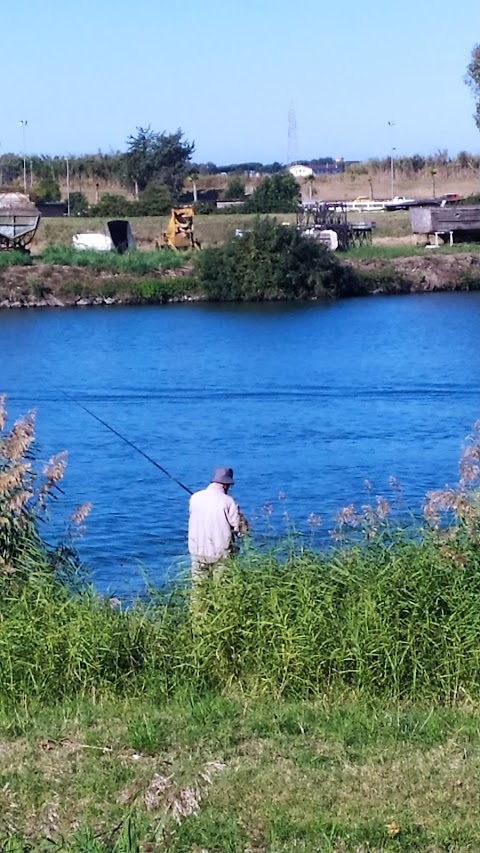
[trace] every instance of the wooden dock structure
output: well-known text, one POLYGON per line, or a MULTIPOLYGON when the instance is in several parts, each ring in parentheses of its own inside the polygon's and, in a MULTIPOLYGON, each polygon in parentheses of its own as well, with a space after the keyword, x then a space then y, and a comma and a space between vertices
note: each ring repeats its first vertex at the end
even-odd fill
POLYGON ((410 220, 413 233, 433 236, 435 240, 434 245, 439 245, 439 238, 451 244, 461 242, 480 242, 480 205, 447 205, 443 206, 436 206, 414 207, 410 208, 410 220))

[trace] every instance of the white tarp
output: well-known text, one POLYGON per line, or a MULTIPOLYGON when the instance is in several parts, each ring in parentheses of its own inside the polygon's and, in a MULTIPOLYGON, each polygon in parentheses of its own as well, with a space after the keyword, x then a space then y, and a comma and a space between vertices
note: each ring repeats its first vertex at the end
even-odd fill
POLYGON ((73 245, 76 249, 81 250, 110 251, 114 248, 113 240, 108 236, 102 233, 84 233, 84 234, 75 234, 72 239, 73 245))

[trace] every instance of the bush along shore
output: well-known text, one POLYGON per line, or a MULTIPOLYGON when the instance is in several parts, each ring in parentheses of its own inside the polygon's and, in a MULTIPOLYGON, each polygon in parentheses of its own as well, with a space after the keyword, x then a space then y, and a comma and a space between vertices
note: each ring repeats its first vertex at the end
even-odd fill
POLYGON ((427 254, 425 250, 412 247, 405 256, 407 250, 366 248, 342 256, 330 253, 320 244, 299 234, 294 228, 283 226, 274 219, 256 218, 241 236, 231 235, 222 245, 184 254, 167 251, 137 251, 123 255, 87 251, 81 252, 69 247, 54 246, 46 249, 36 258, 20 253, 4 253, 0 255, 0 308, 113 304, 138 304, 201 300, 222 301, 298 300, 443 290, 475 290, 480 288, 480 253, 476 250, 459 252, 446 247, 427 254))
POLYGON ((4 850, 133 851, 281 851, 393 851, 466 853, 479 848, 478 775, 480 764, 480 551, 480 421, 464 446, 458 485, 426 494, 422 524, 409 533, 392 522, 392 502, 382 497, 358 510, 352 505, 339 512, 332 547, 318 553, 287 542, 277 551, 263 552, 250 545, 226 570, 222 578, 204 585, 191 608, 189 585, 147 590, 139 600, 127 603, 99 596, 84 577, 74 547, 73 531, 86 520, 88 504, 73 512, 68 539, 54 547, 41 536, 50 498, 58 490, 67 459, 63 452, 39 468, 32 458, 35 419, 32 412, 7 429, 4 397, 0 401, 0 749, 2 757, 0 796, 0 842, 4 850))

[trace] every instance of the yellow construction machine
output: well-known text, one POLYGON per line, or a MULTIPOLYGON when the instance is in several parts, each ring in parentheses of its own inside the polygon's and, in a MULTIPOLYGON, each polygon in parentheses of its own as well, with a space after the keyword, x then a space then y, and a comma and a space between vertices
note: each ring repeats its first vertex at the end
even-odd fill
POLYGON ((193 207, 180 207, 176 208, 172 208, 169 222, 160 244, 157 242, 157 247, 163 248, 167 248, 178 251, 201 248, 200 243, 194 238, 194 211, 193 207))

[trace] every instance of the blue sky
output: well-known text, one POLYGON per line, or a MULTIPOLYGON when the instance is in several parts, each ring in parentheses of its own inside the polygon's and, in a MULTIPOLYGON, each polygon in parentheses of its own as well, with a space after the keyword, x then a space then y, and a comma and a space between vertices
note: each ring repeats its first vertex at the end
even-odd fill
POLYGON ((297 128, 297 148, 300 159, 327 155, 356 159, 388 155, 393 146, 398 154, 433 153, 438 149, 480 151, 480 133, 473 122, 473 99, 463 80, 474 44, 480 41, 480 0, 381 0, 344 0, 340 3, 317 0, 86 0, 2 0, 2 96, 0 102, 0 152, 22 150, 21 119, 26 120, 26 153, 71 154, 125 149, 126 138, 139 126, 151 125, 155 130, 171 132, 181 126, 187 139, 196 143, 195 161, 225 163, 252 160, 286 162, 288 147, 288 112, 293 105, 297 128))

